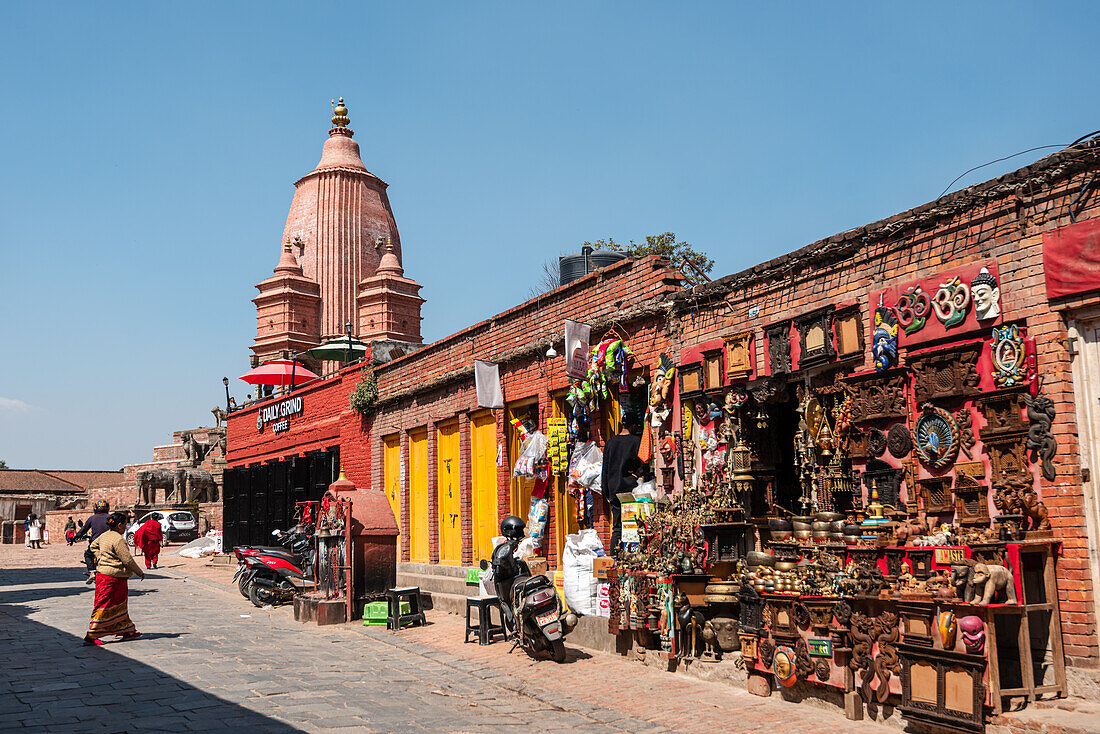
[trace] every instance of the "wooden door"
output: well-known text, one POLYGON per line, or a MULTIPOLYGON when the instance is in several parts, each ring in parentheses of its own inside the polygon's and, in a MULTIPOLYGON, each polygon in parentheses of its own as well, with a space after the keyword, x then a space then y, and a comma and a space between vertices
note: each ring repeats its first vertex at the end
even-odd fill
MULTIPOLYGON (((1089 553, 1089 572, 1094 590, 1100 589, 1100 554, 1096 551, 1100 544, 1100 316, 1094 313, 1087 319, 1075 319, 1070 321, 1069 335, 1073 349, 1072 372, 1074 386, 1075 408, 1082 474, 1083 501, 1089 553)), ((1094 607, 1094 621, 1100 625, 1100 607, 1094 607)))
MULTIPOLYGON (((579 533, 579 525, 577 521, 577 504, 575 498, 566 490, 566 476, 555 476, 551 485, 554 489, 555 510, 554 510, 557 557, 558 568, 562 568, 561 558, 565 543, 566 535, 579 533)), ((553 398, 553 418, 560 419, 569 415, 564 393, 553 398)))
POLYGON ((437 520, 440 563, 450 565, 457 565, 461 564, 462 534, 460 503, 461 492, 460 475, 461 470, 460 463, 459 430, 457 420, 437 426, 437 500, 438 516, 437 520))
POLYGON ((428 435, 426 430, 422 429, 409 433, 409 468, 410 494, 408 523, 409 529, 410 559, 415 562, 428 562, 429 556, 428 478, 428 435))
MULTIPOLYGON (((383 466, 384 474, 383 481, 385 493, 395 517, 399 532, 402 526, 401 509, 401 455, 400 438, 399 434, 383 437, 383 466)), ((400 549, 401 540, 400 535, 397 544, 400 549)))
POLYGON ((476 565, 481 559, 489 560, 492 553, 492 538, 498 534, 497 487, 497 422, 492 412, 473 415, 470 422, 471 440, 472 528, 473 533, 472 544, 473 561, 476 565))

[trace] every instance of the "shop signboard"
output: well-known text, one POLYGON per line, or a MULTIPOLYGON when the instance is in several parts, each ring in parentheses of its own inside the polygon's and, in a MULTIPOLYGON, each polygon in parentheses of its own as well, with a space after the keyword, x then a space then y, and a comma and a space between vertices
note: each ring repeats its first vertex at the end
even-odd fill
POLYGON ((587 324, 570 320, 565 320, 565 351, 566 373, 568 377, 575 379, 583 379, 587 376, 588 368, 589 343, 591 334, 591 327, 587 324))
POLYGON ((868 314, 871 321, 871 330, 875 331, 874 314, 879 307, 887 309, 897 321, 899 345, 911 345, 989 329, 1002 322, 1000 301, 1001 287, 997 261, 987 260, 944 271, 919 280, 870 291, 868 314))
POLYGON ((289 417, 301 414, 304 406, 303 398, 299 396, 286 399, 259 409, 257 415, 257 428, 261 433, 269 423, 273 424, 272 431, 278 433, 289 430, 289 417))

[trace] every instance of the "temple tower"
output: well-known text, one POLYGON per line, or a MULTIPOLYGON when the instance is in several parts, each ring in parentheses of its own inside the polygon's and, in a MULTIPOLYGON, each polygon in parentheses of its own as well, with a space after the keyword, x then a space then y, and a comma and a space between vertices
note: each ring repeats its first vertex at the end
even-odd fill
POLYGON ((327 339, 345 336, 345 323, 353 324, 353 336, 365 341, 391 341, 410 347, 421 343, 419 284, 403 276, 400 238, 387 194, 387 184, 368 170, 361 160, 359 144, 354 141, 347 110, 342 97, 333 109, 332 125, 317 166, 297 181, 283 235, 296 271, 281 270, 287 257, 286 244, 275 275, 257 286, 257 339, 252 347, 254 364, 283 355, 283 351, 300 351, 327 339), (303 282, 285 280, 293 276, 316 284, 318 299, 313 318, 303 312, 308 309, 301 296, 307 288, 303 282), (275 318, 272 311, 293 312, 295 323, 275 318), (375 279, 385 259, 384 283, 375 279))

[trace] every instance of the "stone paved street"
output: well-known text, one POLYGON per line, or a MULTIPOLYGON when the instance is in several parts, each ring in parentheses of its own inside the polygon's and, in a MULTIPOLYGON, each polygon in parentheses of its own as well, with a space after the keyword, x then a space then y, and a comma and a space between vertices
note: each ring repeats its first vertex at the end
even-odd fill
POLYGON ((259 610, 226 585, 232 573, 162 554, 163 570, 151 572, 148 581, 131 580, 130 613, 144 637, 137 641, 87 648, 80 646, 92 604, 92 586, 85 586, 79 565, 82 548, 53 545, 39 551, 0 546, 0 732, 24 728, 47 732, 198 731, 528 732, 535 731, 608 732, 662 732, 764 731, 781 721, 786 729, 799 732, 888 731, 886 727, 846 721, 839 713, 755 697, 731 687, 655 671, 623 658, 571 648, 567 664, 533 660, 500 644, 482 648, 461 644, 461 623, 454 617, 436 616, 430 626, 397 634, 358 625, 319 628, 295 623, 288 609, 259 610))

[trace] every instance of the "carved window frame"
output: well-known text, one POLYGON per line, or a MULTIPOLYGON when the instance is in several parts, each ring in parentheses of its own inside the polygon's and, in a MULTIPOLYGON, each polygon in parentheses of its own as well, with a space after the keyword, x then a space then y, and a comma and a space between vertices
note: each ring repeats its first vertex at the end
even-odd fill
POLYGON ((754 371, 755 356, 753 348, 755 332, 751 329, 724 337, 725 344, 726 374, 727 378, 732 381, 752 378, 754 371), (742 354, 742 349, 745 356, 744 362, 739 357, 735 360, 735 354, 742 354))

